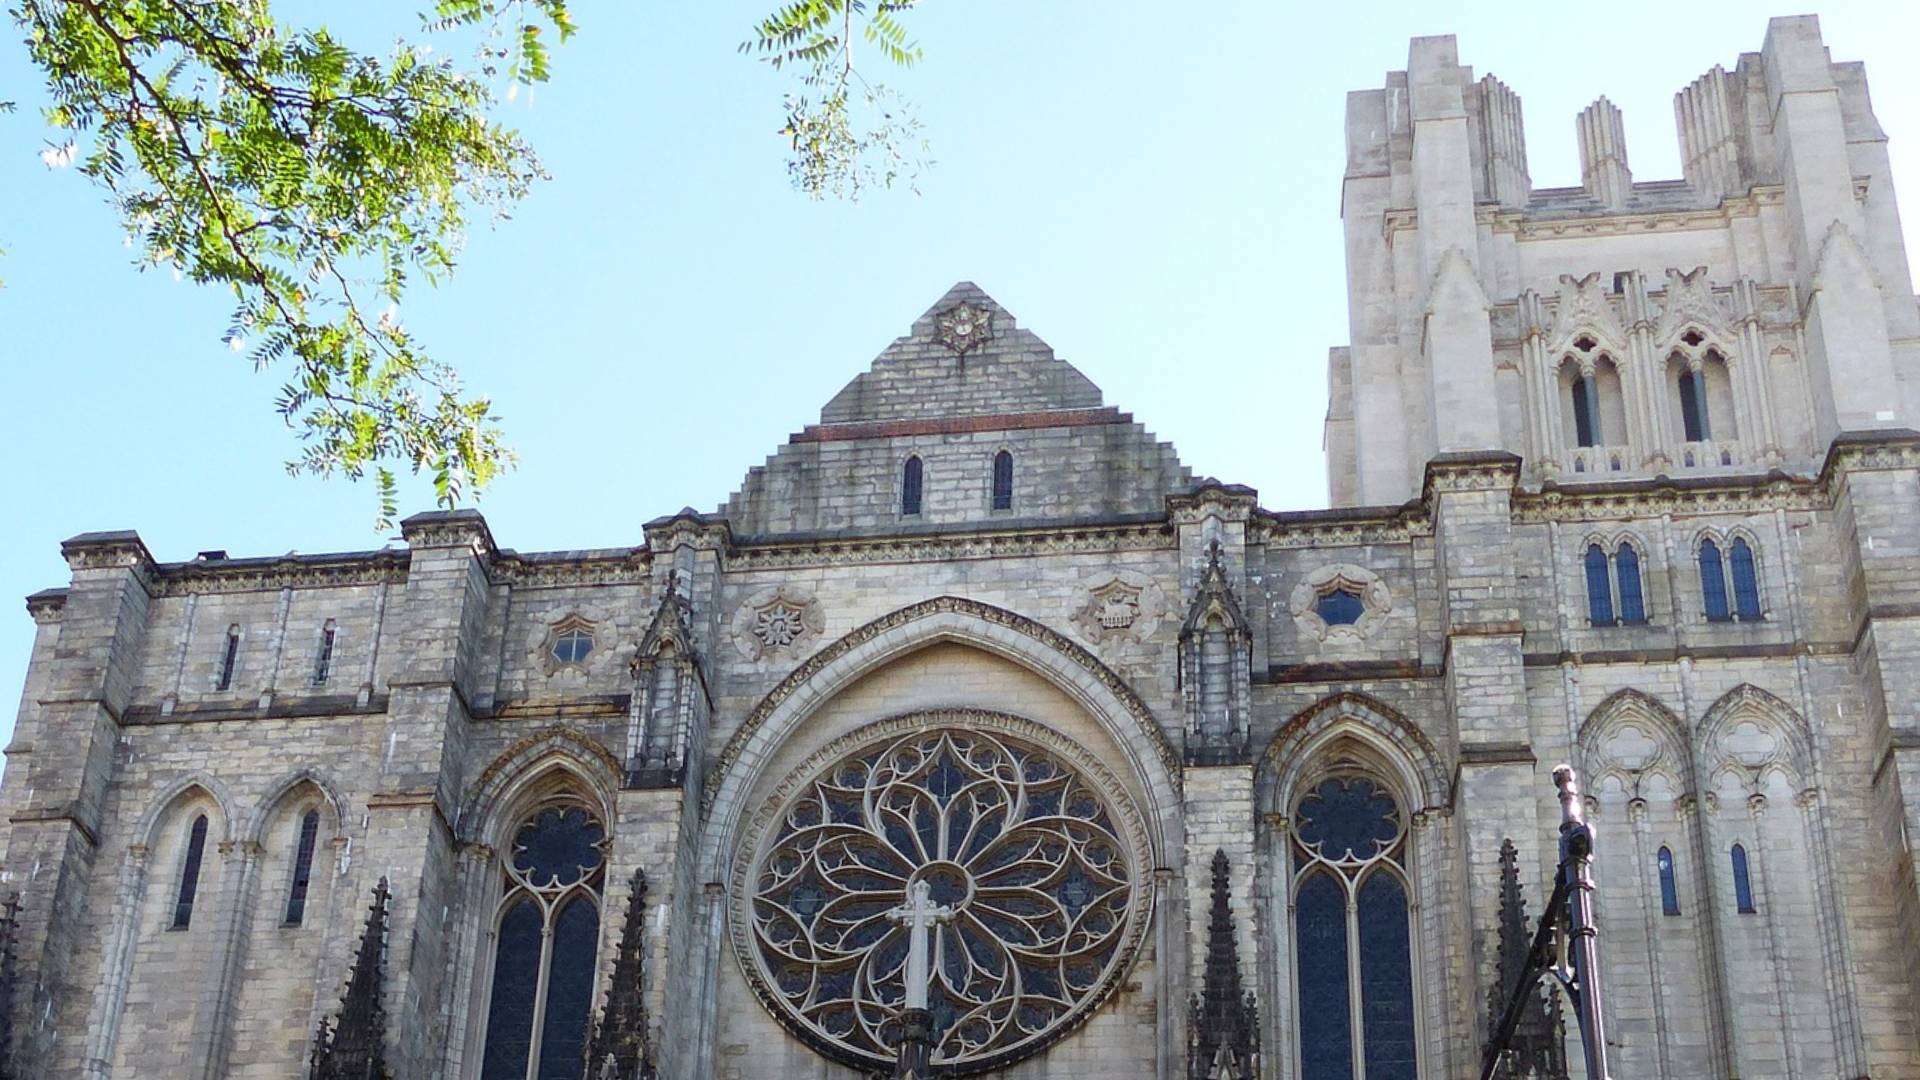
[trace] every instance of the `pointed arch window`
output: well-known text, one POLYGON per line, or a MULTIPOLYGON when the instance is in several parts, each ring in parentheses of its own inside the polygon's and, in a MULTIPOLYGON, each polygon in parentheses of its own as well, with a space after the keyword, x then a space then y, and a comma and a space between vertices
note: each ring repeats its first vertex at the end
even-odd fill
POLYGON ((1731 858, 1737 909, 1738 913, 1748 914, 1757 913, 1752 891, 1747 854, 1743 845, 1736 843, 1731 848, 1731 858))
POLYGON ((1668 847, 1662 845, 1657 852, 1657 868, 1659 879, 1663 916, 1677 916, 1681 914, 1673 855, 1668 847))
POLYGON ((595 968, 607 844, 604 828, 596 815, 575 801, 547 802, 515 828, 503 872, 502 895, 496 911, 496 935, 480 1078, 486 1080, 582 1080, 595 968))
POLYGON ((1608 555, 1598 543, 1589 545, 1585 558, 1585 566, 1590 624, 1594 626, 1609 626, 1615 623, 1608 555))
POLYGON ((224 691, 231 688, 236 666, 237 655, 241 634, 239 624, 234 624, 228 628, 216 684, 216 690, 224 691))
POLYGON ((324 623, 311 684, 317 687, 325 685, 331 674, 336 636, 336 625, 334 620, 330 619, 324 623))
POLYGON ((1741 621, 1756 621, 1762 618, 1754 554, 1751 547, 1744 538, 1737 537, 1731 542, 1728 560, 1732 581, 1735 615, 1741 621))
POLYGON ((204 854, 204 850, 209 823, 206 814, 201 814, 196 817, 191 826, 182 864, 180 879, 170 928, 176 930, 187 930, 190 926, 204 854))
POLYGON ((1678 389, 1685 441, 1692 442, 1708 441, 1712 437, 1708 414, 1708 400, 1707 383, 1704 373, 1691 367, 1683 367, 1679 375, 1678 389))
POLYGON ((901 515, 906 516, 918 516, 922 511, 923 464, 920 456, 910 455, 904 463, 902 470, 901 495, 901 515))
POLYGON ((1722 555, 1718 544, 1712 537, 1700 540, 1698 559, 1704 612, 1709 621, 1727 621, 1731 618, 1722 555))
POLYGON ((1320 781, 1296 804, 1292 847, 1296 981, 1301 1075, 1321 1080, 1416 1080, 1417 1068, 1406 822, 1394 795, 1368 775, 1336 775, 1320 781))
POLYGON ((1640 626, 1647 622, 1640 568, 1640 561, 1637 551, 1631 542, 1623 541, 1616 550, 1614 558, 1615 578, 1618 586, 1620 623, 1640 626))
POLYGON ((994 455, 992 467, 992 477, 991 508, 995 510, 1011 510, 1013 505, 1013 489, 1014 463, 1013 456, 1008 450, 1002 450, 994 455))
POLYGON ((1599 397, 1595 378, 1591 375, 1581 375, 1573 380, 1571 385, 1573 412, 1575 421, 1577 446, 1590 447, 1600 445, 1601 425, 1599 411, 1599 397))
POLYGON ((284 922, 288 926, 302 925, 310 885, 320 819, 318 809, 310 809, 302 816, 299 835, 294 857, 284 922))

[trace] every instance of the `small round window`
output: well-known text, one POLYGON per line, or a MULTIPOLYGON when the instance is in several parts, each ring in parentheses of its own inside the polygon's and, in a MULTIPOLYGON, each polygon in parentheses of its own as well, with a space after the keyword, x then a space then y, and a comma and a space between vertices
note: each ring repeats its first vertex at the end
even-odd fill
POLYGON ((578 664, 584 662, 593 649, 594 641, 592 633, 581 628, 572 628, 560 632, 555 636, 551 650, 552 657, 561 664, 578 664))
POLYGON ((1327 626, 1353 625, 1357 623, 1365 612, 1364 601, 1358 592, 1343 586, 1321 595, 1316 604, 1315 611, 1327 626))

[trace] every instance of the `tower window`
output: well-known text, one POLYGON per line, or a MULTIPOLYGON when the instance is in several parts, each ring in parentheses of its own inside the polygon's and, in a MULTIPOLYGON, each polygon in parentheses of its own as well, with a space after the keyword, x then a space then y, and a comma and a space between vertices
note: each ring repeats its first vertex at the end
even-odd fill
POLYGON ((1745 539, 1736 537, 1731 544, 1728 558, 1731 574, 1736 618, 1744 621, 1759 621, 1762 617, 1755 562, 1753 551, 1745 539))
POLYGON ((1663 916, 1679 916, 1681 912, 1678 896, 1673 855, 1669 848, 1663 845, 1657 852, 1657 864, 1660 886, 1663 916))
POLYGON ((1732 846, 1731 857, 1737 908, 1738 913, 1745 914, 1756 913, 1757 909, 1755 905, 1751 886, 1747 853, 1741 844, 1736 843, 1732 846))
POLYGON ((1632 543, 1622 542, 1615 553, 1615 576, 1618 588, 1620 621, 1625 624, 1641 625, 1647 622, 1640 570, 1640 559, 1632 543))
POLYGON ((182 866, 180 881, 170 928, 176 930, 187 930, 190 925, 204 852, 208 823, 208 817, 202 813, 193 821, 182 866))
POLYGON ((1709 423, 1707 389, 1704 373, 1690 368, 1683 368, 1680 374, 1678 386, 1685 440, 1689 442, 1705 441, 1711 439, 1711 428, 1709 423))
POLYGON ((1615 622, 1611 583, 1609 575, 1609 561, 1605 550, 1598 544, 1593 544, 1588 547, 1585 557, 1585 568, 1590 624, 1594 626, 1612 626, 1615 622))
POLYGON ((322 686, 327 682, 330 675, 336 636, 336 628, 334 620, 328 619, 323 627, 312 680, 313 686, 322 686))
POLYGON ((1013 503, 1013 456, 1009 451, 1001 450, 994 456, 992 468, 992 496, 991 509, 996 510, 1011 510, 1013 503))
POLYGON ((1731 619, 1722 555, 1718 545, 1711 537, 1700 541, 1698 557, 1703 606, 1708 621, 1727 621, 1731 619))
POLYGON ((1577 445, 1581 447, 1592 447, 1600 444, 1600 421, 1598 407, 1598 394, 1594 377, 1582 375, 1571 384, 1577 445))
POLYGON ((233 624, 228 630, 216 685, 217 690, 224 691, 231 688, 237 659, 237 651, 239 646, 241 633, 239 625, 233 624))
POLYGON ((901 497, 901 515, 906 516, 918 516, 922 511, 923 464, 919 456, 915 455, 907 457, 902 470, 901 497))
POLYGON ((308 895, 320 816, 318 811, 309 809, 302 818, 300 832, 293 865, 285 918, 285 925, 297 926, 302 924, 308 895))

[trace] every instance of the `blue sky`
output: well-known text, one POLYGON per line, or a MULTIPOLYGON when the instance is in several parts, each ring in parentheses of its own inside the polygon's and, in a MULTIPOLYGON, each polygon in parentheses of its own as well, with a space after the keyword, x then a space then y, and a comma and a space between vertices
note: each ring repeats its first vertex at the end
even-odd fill
MULTIPOLYGON (((1535 185, 1578 184, 1573 115, 1602 92, 1623 109, 1637 179, 1678 177, 1671 94, 1710 67, 1759 48, 1768 16, 1794 11, 1756 3, 1609 3, 1602 9, 1514 3, 1192 4, 930 0, 913 22, 927 55, 919 69, 885 77, 917 101, 938 162, 914 193, 880 193, 855 205, 809 202, 787 185, 779 136, 782 77, 734 52, 763 3, 597 4, 579 0, 580 35, 557 53, 554 81, 502 110, 537 146, 552 173, 508 223, 475 231, 452 283, 411 296, 401 315, 413 332, 493 399, 522 461, 480 503, 500 544, 526 550, 638 544, 643 521, 688 504, 708 510, 956 280, 973 279, 1203 473, 1252 485, 1277 510, 1324 506, 1325 349, 1347 339, 1339 208, 1344 94, 1404 65, 1410 35, 1457 33, 1463 62, 1499 76, 1523 97, 1535 185)), ((369 488, 285 475, 295 444, 270 407, 279 379, 256 375, 218 340, 230 307, 223 295, 132 268, 110 211, 77 173, 44 168, 33 72, 11 34, 0 48, 0 96, 22 100, 0 129, 0 451, 0 735, 10 730, 33 631, 18 598, 68 580, 58 541, 81 531, 133 527, 163 561, 218 547, 240 556, 380 547, 369 488)), ((1920 227, 1920 79, 1910 54, 1920 35, 1920 4, 1828 3, 1820 15, 1834 57, 1865 61, 1906 194, 1909 248, 1920 227)), ((411 20, 381 26, 369 5, 350 8, 349 41, 378 50, 411 20)), ((405 510, 429 507, 428 485, 404 488, 405 510)))

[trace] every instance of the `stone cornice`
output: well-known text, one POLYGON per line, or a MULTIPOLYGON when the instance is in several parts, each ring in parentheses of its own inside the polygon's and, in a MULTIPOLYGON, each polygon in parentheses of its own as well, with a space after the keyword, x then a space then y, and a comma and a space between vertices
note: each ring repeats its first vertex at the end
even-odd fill
POLYGON ((1818 510, 1828 505, 1821 484, 1775 471, 1761 476, 1684 478, 1659 477, 1638 481, 1563 485, 1549 484, 1539 489, 1516 492, 1513 504, 1513 521, 1527 525, 1553 521, 1582 522, 1670 516, 1681 517, 1722 514, 1748 515, 1776 510, 1818 510))
POLYGON ((1258 509, 1257 491, 1244 485, 1226 484, 1209 478, 1201 481, 1189 492, 1166 496, 1166 502, 1169 518, 1178 525, 1196 524, 1210 516, 1217 516, 1228 521, 1248 521, 1258 509))
POLYGON ((489 566, 493 582, 524 588, 563 587, 592 585, 651 584, 654 555, 644 547, 526 555, 510 550, 500 552, 489 566))
POLYGON ((431 511, 412 515, 401 522, 402 535, 410 548, 465 547, 481 557, 489 556, 497 550, 491 533, 482 515, 476 510, 464 509, 449 511, 431 511))
POLYGON ((1511 491, 1518 485, 1522 463, 1520 456, 1502 450, 1441 453, 1429 460, 1426 466, 1421 501, 1431 504, 1438 494, 1460 492, 1511 491))
POLYGON ((1831 443, 1819 474, 1819 486, 1830 491, 1834 480, 1840 473, 1888 470, 1920 470, 1920 432, 1904 429, 1841 432, 1831 443))
POLYGON ((889 563, 956 561, 1069 554, 1172 549, 1176 542, 1171 526, 1165 520, 1111 524, 1087 524, 940 533, 752 541, 730 549, 725 562, 728 570, 754 570, 889 563))
POLYGON ((725 551, 732 546, 731 523, 724 517, 702 514, 688 507, 675 514, 654 519, 643 526, 647 549, 656 555, 672 551, 684 546, 699 550, 725 551))
POLYGON ((61 543, 62 556, 73 571, 122 568, 151 567, 155 561, 136 531, 130 531, 86 532, 61 543))
POLYGON ((1372 507, 1282 512, 1259 510, 1253 519, 1249 540, 1272 549, 1309 549, 1407 543, 1415 536, 1431 535, 1431 524, 1421 503, 1410 502, 1397 507, 1372 507))
POLYGON ((382 550, 342 554, 210 560, 160 565, 155 572, 155 594, 161 596, 277 590, 282 588, 305 589, 404 583, 407 579, 409 556, 404 550, 382 550))
POLYGON ((58 621, 64 609, 69 590, 61 587, 38 591, 25 598, 25 607, 36 623, 44 624, 58 621))

